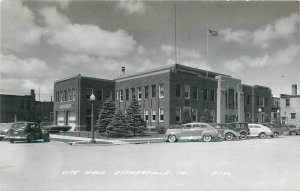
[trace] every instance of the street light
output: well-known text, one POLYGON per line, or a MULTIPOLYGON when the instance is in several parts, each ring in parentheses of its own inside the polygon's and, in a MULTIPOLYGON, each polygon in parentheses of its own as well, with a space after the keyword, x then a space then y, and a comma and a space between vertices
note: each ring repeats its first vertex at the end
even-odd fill
POLYGON ((94 132, 93 117, 93 104, 95 100, 95 95, 93 93, 93 91, 90 97, 91 105, 92 109, 91 110, 91 121, 92 135, 92 140, 91 138, 90 143, 96 143, 95 139, 94 138, 94 132))
POLYGON ((261 111, 262 113, 262 109, 260 107, 258 110, 259 114, 260 112, 261 118, 261 123, 263 123, 262 116, 261 111))
POLYGON ((278 108, 277 112, 277 116, 278 126, 280 123, 280 118, 279 113, 280 115, 280 110, 278 108))

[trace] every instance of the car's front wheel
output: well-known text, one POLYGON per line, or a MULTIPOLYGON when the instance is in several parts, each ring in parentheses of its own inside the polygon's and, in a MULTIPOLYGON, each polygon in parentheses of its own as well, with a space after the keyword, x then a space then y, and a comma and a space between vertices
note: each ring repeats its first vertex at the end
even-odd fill
POLYGON ((294 131, 293 130, 290 134, 294 136, 297 135, 297 132, 294 131))
POLYGON ((175 135, 169 135, 168 140, 169 142, 173 142, 172 143, 177 141, 177 139, 175 135))
POLYGON ((264 133, 260 133, 259 136, 260 139, 265 139, 267 135, 264 133))
POLYGON ((241 132, 240 135, 240 139, 246 139, 247 137, 247 133, 245 132, 241 132))
POLYGON ((14 143, 14 140, 12 139, 8 140, 11 142, 9 143, 14 143))
POLYGON ((274 136, 273 134, 274 138, 278 138, 279 137, 279 133, 278 132, 274 132, 274 136))
POLYGON ((234 135, 231 133, 226 133, 225 135, 225 139, 226 141, 230 141, 234 139, 234 135))
POLYGON ((204 135, 203 137, 203 141, 206 142, 210 142, 212 139, 213 138, 209 135, 204 135))

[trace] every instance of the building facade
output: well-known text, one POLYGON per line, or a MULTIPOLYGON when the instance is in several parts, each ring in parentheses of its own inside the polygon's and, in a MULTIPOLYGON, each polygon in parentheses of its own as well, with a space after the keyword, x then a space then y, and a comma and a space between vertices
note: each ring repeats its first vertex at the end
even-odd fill
POLYGON ((20 121, 43 122, 47 122, 51 121, 50 117, 52 112, 53 112, 53 102, 40 102, 35 100, 35 94, 34 90, 31 90, 30 95, 26 95, 22 96, 18 95, 10 95, 0 94, 0 122, 3 123, 7 123, 20 121))
MULTIPOLYGON (((93 91, 96 98, 94 109, 94 116, 97 116, 103 101, 109 98, 114 100, 116 108, 125 112, 130 105, 133 94, 134 94, 140 106, 140 112, 147 124, 148 128, 156 128, 162 126, 167 127, 174 124, 181 124, 183 120, 183 113, 188 111, 193 121, 200 121, 206 112, 210 115, 211 122, 217 122, 221 123, 228 122, 268 122, 270 115, 272 94, 270 88, 259 86, 250 86, 242 84, 240 80, 227 75, 189 67, 177 64, 175 64, 130 75, 122 75, 112 80, 107 80, 85 77, 79 75, 56 81, 54 85, 54 93, 55 97, 54 110, 54 115, 55 123, 59 125, 71 125, 74 130, 90 130, 91 120, 90 121, 91 105, 89 97, 93 91)), ((126 69, 122 66, 122 73, 126 69)), ((94 117, 94 124, 97 121, 94 117)))
POLYGON ((292 95, 281 94, 280 97, 280 109, 281 123, 286 124, 290 124, 298 126, 300 126, 300 95, 297 94, 297 85, 293 84, 295 85, 292 85, 292 95))
POLYGON ((83 131, 91 131, 92 116, 91 118, 92 105, 90 99, 90 95, 93 93, 96 97, 93 106, 94 106, 93 113, 94 116, 93 121, 94 125, 96 123, 98 112, 102 105, 102 102, 108 99, 112 99, 114 95, 114 81, 94 78, 82 76, 80 74, 75 76, 55 81, 54 86, 54 93, 55 97, 53 115, 54 113, 54 123, 58 125, 70 125, 72 128, 72 130, 83 131))

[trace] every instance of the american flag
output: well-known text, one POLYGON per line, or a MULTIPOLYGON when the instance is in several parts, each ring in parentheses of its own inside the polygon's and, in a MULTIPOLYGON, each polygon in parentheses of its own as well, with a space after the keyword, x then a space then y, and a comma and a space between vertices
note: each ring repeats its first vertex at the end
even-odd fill
POLYGON ((211 37, 212 36, 218 36, 218 31, 212 30, 208 30, 208 31, 211 37))

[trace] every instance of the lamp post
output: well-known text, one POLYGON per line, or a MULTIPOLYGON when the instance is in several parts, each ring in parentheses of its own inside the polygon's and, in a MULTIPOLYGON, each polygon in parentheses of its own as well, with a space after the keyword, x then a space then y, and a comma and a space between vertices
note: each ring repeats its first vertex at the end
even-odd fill
POLYGON ((278 126, 280 123, 280 110, 278 108, 277 112, 277 116, 278 126))
POLYGON ((93 117, 93 106, 95 99, 95 95, 93 93, 93 91, 90 97, 91 105, 92 109, 91 107, 91 122, 92 136, 92 140, 91 138, 90 143, 96 143, 95 139, 94 138, 94 132, 93 117))
POLYGON ((259 108, 258 111, 261 117, 261 123, 263 123, 262 118, 262 112, 261 114, 262 110, 263 109, 259 108))

